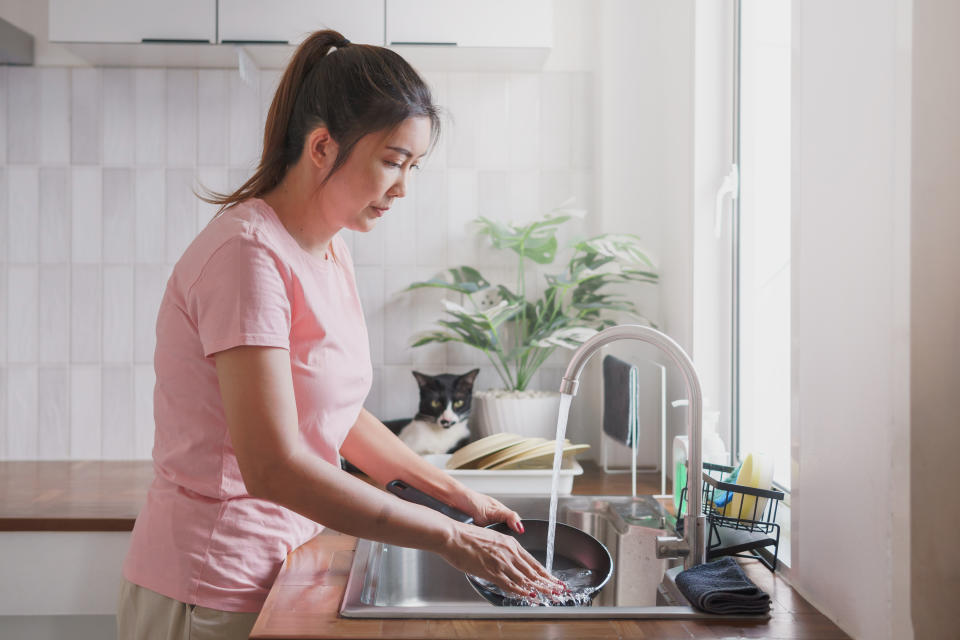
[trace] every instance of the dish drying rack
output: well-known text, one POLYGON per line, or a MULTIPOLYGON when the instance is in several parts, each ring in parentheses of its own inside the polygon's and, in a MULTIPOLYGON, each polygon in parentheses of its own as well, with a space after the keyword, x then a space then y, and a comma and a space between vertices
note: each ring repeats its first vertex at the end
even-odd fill
MULTIPOLYGON (((777 490, 750 487, 723 481, 723 477, 733 472, 736 467, 703 462, 701 513, 706 517, 708 532, 706 555, 708 561, 723 556, 730 556, 757 559, 772 571, 776 571, 780 536, 780 525, 775 522, 779 505, 785 494, 777 490), (760 553, 761 549, 773 546, 772 559, 760 553), (725 497, 727 491, 730 496, 723 507, 717 507, 717 502, 725 497)), ((683 487, 677 514, 683 514, 685 510, 687 488, 683 487)), ((677 532, 682 535, 684 518, 677 518, 677 532)))

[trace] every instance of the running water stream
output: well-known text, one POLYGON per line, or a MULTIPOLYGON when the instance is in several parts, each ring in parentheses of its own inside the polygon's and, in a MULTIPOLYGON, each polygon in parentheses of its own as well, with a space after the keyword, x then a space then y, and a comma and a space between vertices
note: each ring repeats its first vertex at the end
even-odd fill
POLYGON ((561 393, 556 435, 556 441, 552 472, 551 494, 550 498, 548 534, 545 563, 545 567, 548 573, 552 573, 554 556, 555 535, 557 511, 559 482, 559 474, 563 458, 563 451, 569 411, 572 399, 572 395, 561 393))

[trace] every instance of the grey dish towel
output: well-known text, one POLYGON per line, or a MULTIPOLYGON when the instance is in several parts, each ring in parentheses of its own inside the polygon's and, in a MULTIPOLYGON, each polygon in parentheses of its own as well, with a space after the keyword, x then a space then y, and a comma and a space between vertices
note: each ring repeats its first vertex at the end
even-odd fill
POLYGON ((721 614, 760 615, 766 614, 770 607, 769 595, 760 589, 746 576, 741 568, 732 557, 725 557, 716 561, 696 566, 679 573, 676 578, 676 584, 685 597, 696 607, 708 613, 721 614))
POLYGON ((602 370, 604 391, 603 396, 603 431, 609 436, 627 446, 632 446, 631 430, 630 395, 631 388, 630 379, 631 364, 610 355, 604 357, 602 370))

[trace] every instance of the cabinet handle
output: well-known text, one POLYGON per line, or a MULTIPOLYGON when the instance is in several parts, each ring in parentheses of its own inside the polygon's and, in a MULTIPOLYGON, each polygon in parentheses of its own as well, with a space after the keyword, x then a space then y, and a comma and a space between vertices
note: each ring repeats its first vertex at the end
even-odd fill
POLYGON ((390 45, 393 46, 457 46, 457 42, 429 42, 407 41, 391 41, 390 45))
POLYGON ((189 39, 167 38, 142 38, 141 42, 149 44, 210 44, 210 41, 205 39, 189 39))
POLYGON ((220 41, 221 44, 246 45, 290 45, 291 43, 285 40, 259 40, 237 39, 225 39, 220 41))

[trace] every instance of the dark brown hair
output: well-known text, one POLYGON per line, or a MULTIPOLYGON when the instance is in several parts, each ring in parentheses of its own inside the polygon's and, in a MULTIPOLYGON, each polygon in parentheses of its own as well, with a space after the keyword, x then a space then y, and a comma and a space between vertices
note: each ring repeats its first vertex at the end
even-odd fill
POLYGON ((262 156, 255 172, 243 185, 231 194, 207 193, 198 197, 209 203, 222 205, 220 211, 249 198, 263 196, 281 182, 290 166, 300 158, 307 134, 320 125, 325 126, 339 146, 339 152, 324 182, 343 166, 357 142, 365 135, 394 128, 410 117, 428 117, 431 123, 431 147, 435 144, 440 132, 439 109, 433 104, 430 89, 417 73, 400 55, 384 47, 351 43, 335 30, 313 32, 296 50, 281 79, 269 110, 265 126, 262 156))

